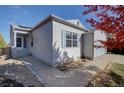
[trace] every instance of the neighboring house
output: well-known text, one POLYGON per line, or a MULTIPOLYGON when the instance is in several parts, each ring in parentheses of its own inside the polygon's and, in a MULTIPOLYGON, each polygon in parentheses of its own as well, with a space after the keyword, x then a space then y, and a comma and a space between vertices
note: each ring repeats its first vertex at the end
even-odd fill
MULTIPOLYGON (((43 61, 53 66, 66 61, 66 60, 70 58, 77 59, 81 57, 84 57, 92 59, 97 56, 96 55, 96 53, 94 57, 94 52, 95 54, 93 43, 94 45, 94 36, 96 37, 98 37, 93 34, 95 33, 86 29, 85 28, 80 21, 76 19, 72 20, 66 20, 53 15, 50 15, 45 19, 32 28, 30 27, 26 27, 18 25, 13 24, 11 25, 10 34, 11 46, 12 52, 12 56, 15 57, 25 56, 30 54, 43 61), (88 35, 88 39, 87 36, 85 37, 86 33, 88 35)), ((101 55, 105 53, 106 52, 98 54, 101 55)))

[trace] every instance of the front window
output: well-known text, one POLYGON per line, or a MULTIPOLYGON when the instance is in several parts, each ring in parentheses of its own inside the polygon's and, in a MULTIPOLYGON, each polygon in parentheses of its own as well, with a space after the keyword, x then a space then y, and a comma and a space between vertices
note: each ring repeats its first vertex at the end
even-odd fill
POLYGON ((66 35, 66 47, 77 47, 77 34, 76 33, 68 32, 67 30, 66 35))
POLYGON ((22 38, 16 38, 16 47, 22 47, 22 38))

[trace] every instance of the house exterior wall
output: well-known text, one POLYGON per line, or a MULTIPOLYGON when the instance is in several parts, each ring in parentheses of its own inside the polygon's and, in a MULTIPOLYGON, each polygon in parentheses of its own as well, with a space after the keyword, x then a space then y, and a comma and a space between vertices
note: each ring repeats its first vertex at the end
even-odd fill
POLYGON ((11 27, 10 34, 10 40, 11 52, 11 56, 13 57, 14 56, 16 52, 15 47, 16 49, 15 44, 15 39, 14 38, 15 34, 12 28, 11 27))
POLYGON ((53 41, 52 45, 53 51, 53 64, 58 64, 58 63, 63 61, 63 63, 66 59, 71 58, 75 58, 73 59, 80 58, 80 53, 81 55, 80 48, 80 38, 78 38, 78 42, 79 46, 77 47, 72 47, 68 48, 64 47, 63 49, 62 44, 62 31, 67 31, 77 33, 79 37, 80 37, 83 32, 84 34, 84 32, 69 26, 67 26, 63 24, 59 23, 55 21, 53 21, 53 41))
MULTIPOLYGON (((44 61, 51 65, 53 61, 52 58, 52 23, 50 20, 49 22, 40 27, 33 31, 32 30, 33 42, 33 47, 30 46, 30 50, 32 53, 32 55, 39 59, 44 61)), ((30 39, 29 40, 30 42, 30 39)))
POLYGON ((12 47, 14 44, 14 31, 12 30, 12 26, 10 29, 10 46, 12 47))
MULTIPOLYGON (((103 32, 96 30, 94 33, 94 45, 101 46, 103 45, 97 40, 99 40, 106 41, 107 39, 105 32, 103 32)), ((94 57, 97 57, 106 53, 107 51, 107 49, 105 48, 95 48, 94 46, 94 57)))
POLYGON ((81 42, 81 54, 82 58, 84 58, 93 59, 94 57, 94 46, 93 48, 94 42, 94 33, 93 32, 91 33, 92 32, 84 34, 83 34, 81 38, 82 39, 81 42))

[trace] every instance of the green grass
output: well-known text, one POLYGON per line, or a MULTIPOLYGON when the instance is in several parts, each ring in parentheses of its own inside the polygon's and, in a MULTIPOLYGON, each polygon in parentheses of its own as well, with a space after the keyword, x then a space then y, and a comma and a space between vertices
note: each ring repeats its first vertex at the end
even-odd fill
POLYGON ((123 64, 119 64, 115 63, 116 64, 113 64, 111 68, 111 72, 110 75, 112 79, 117 85, 118 86, 123 86, 124 88, 124 65, 123 64))
POLYGON ((119 76, 122 76, 120 77, 124 78, 124 65, 122 64, 120 64, 116 63, 112 65, 111 70, 111 71, 119 76))
POLYGON ((6 45, 0 45, 0 48, 5 48, 9 46, 6 45))

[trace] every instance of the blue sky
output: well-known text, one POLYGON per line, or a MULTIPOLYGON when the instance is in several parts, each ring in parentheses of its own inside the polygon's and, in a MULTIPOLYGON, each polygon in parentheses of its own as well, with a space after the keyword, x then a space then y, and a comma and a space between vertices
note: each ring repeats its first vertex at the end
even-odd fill
POLYGON ((85 27, 89 29, 90 27, 88 23, 86 23, 86 18, 90 17, 92 16, 82 16, 82 12, 86 9, 82 6, 78 6, 74 5, 75 6, 68 6, 70 5, 66 6, 65 5, 63 6, 59 6, 61 5, 55 6, 56 5, 52 6, 53 5, 49 6, 45 6, 41 5, 42 6, 37 6, 31 5, 33 6, 0 6, 0 31, 4 37, 7 43, 9 43, 10 39, 10 24, 13 23, 14 23, 26 26, 32 27, 34 26, 39 22, 46 17, 51 14, 53 14, 57 16, 61 17, 65 19, 78 19, 82 22, 85 27))

